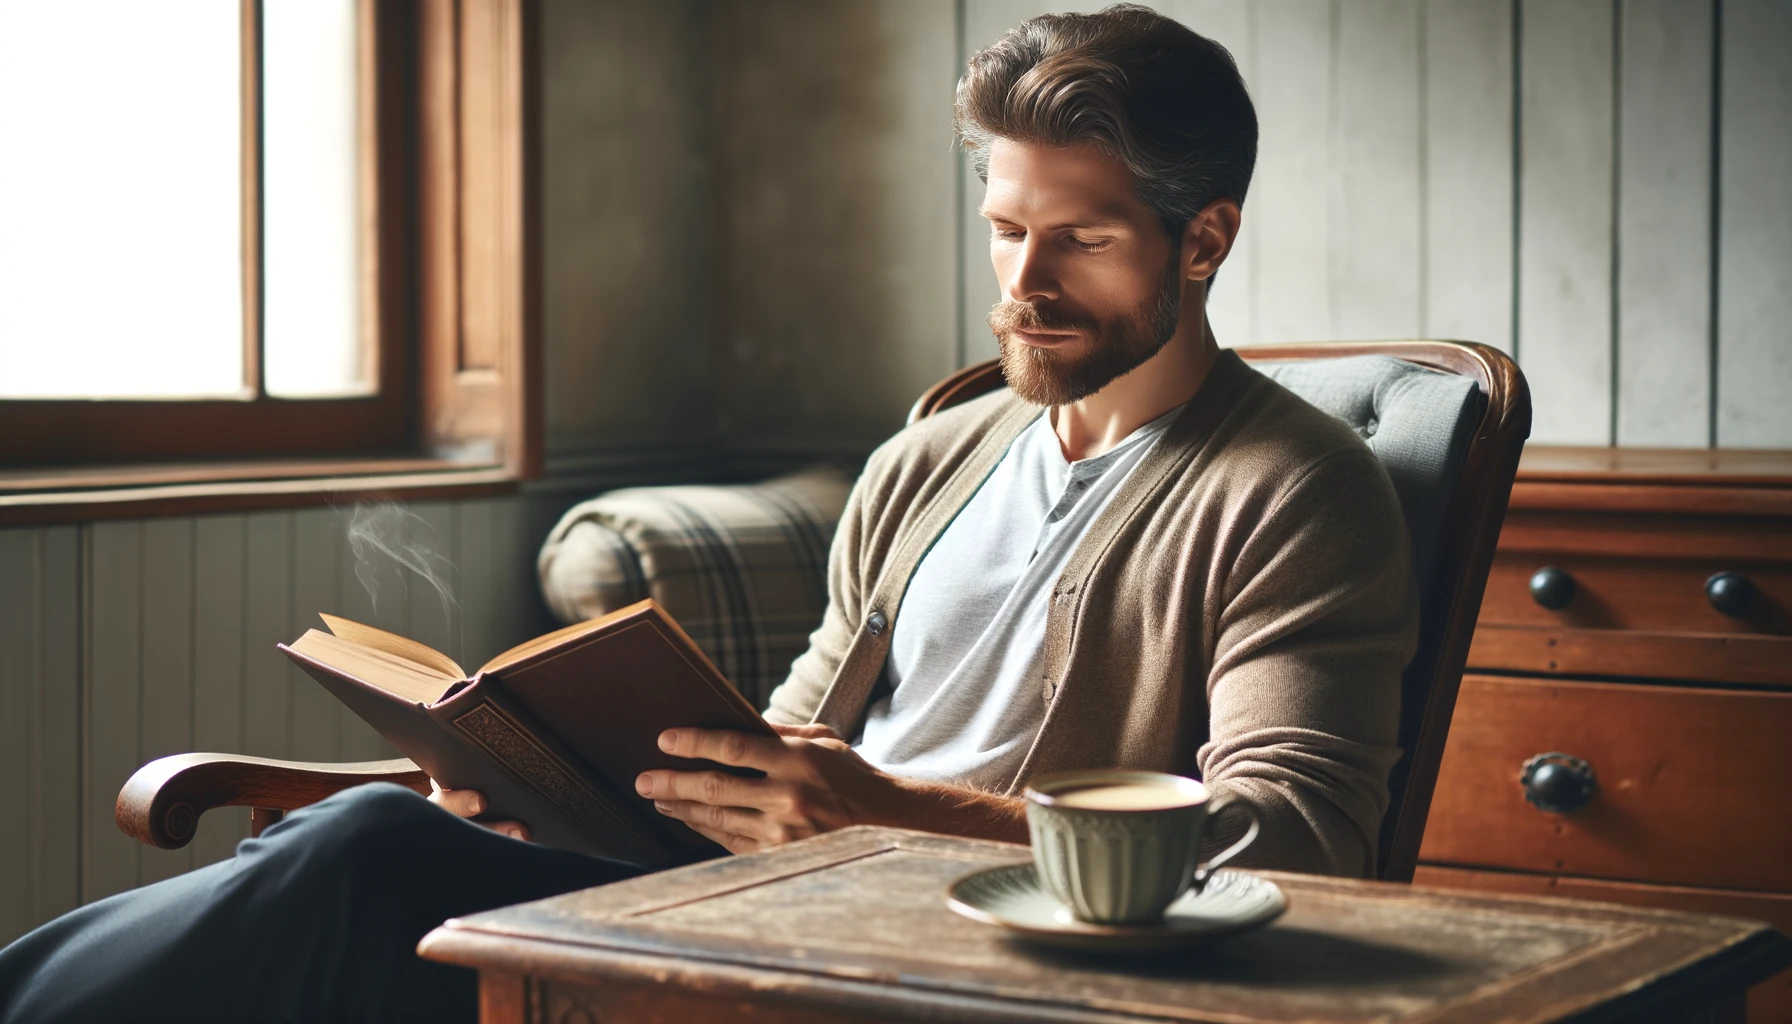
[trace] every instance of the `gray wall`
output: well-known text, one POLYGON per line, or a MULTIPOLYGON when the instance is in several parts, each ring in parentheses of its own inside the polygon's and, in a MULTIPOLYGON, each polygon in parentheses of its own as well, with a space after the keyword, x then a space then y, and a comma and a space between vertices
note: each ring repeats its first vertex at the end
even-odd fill
MULTIPOLYGON (((763 472, 817 455, 856 454, 895 430, 914 395, 955 366, 993 352, 981 319, 995 295, 983 224, 971 215, 982 189, 950 148, 950 96, 961 58, 1040 6, 1006 0, 550 1, 545 2, 544 270, 549 476, 516 498, 421 504, 460 570, 459 635, 430 602, 411 598, 373 610, 351 576, 335 514, 322 509, 0 530, 0 781, 25 809, 0 836, 0 942, 65 908, 223 856, 247 825, 242 814, 206 821, 192 851, 164 854, 123 839, 110 819, 117 787, 145 759, 192 748, 307 758, 378 757, 382 744, 271 651, 326 608, 366 616, 476 663, 545 626, 531 580, 533 552, 555 515, 574 500, 609 486, 763 472)), ((1161 7, 1234 47, 1258 103, 1265 139, 1242 242, 1213 298, 1213 321, 1228 344, 1301 338, 1443 336, 1487 341, 1516 352, 1537 390, 1539 442, 1790 445, 1792 278, 1792 0, 1680 0, 1554 0, 1165 0, 1161 7)))

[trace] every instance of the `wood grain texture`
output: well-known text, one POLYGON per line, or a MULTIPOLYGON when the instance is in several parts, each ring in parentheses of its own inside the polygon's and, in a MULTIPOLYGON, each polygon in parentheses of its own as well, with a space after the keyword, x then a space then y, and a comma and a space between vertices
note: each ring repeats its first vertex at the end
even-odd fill
POLYGON ((1332 159, 1329 243, 1329 304, 1333 317, 1328 337, 1346 339, 1421 337, 1422 227, 1424 196, 1420 0, 1373 0, 1338 4, 1335 8, 1334 88, 1332 98, 1332 159))
POLYGON ((1720 269, 1717 369, 1719 397, 1716 443, 1728 447, 1792 447, 1792 343, 1786 326, 1792 322, 1792 237, 1792 194, 1785 186, 1792 177, 1792 64, 1785 56, 1792 43, 1792 5, 1780 0, 1723 0, 1720 100, 1718 261, 1720 269))
POLYGON ((1424 310, 1417 336, 1477 341, 1511 353, 1513 337, 1513 0, 1427 0, 1423 7, 1423 149, 1424 226, 1421 298, 1424 310))
POLYGON ((89 902, 133 887, 140 883, 137 847, 108 826, 113 795, 139 764, 140 719, 142 712, 142 522, 126 521, 94 524, 86 529, 83 561, 83 719, 82 746, 85 753, 83 807, 82 899, 89 902))
MULTIPOLYGON (((1498 555, 1490 572, 1480 620, 1483 625, 1514 625, 1666 633, 1792 637, 1792 565, 1752 560, 1602 558, 1566 551, 1546 563, 1568 573, 1576 584, 1572 602, 1560 610, 1542 607, 1529 595, 1529 580, 1546 562, 1534 556, 1498 555), (1714 609, 1704 590, 1709 577, 1722 572, 1739 573, 1759 590, 1757 599, 1743 616, 1729 616, 1714 609)), ((1786 680, 1792 685, 1792 665, 1788 665, 1786 680)))
MULTIPOLYGON (((1785 934, 1792 934, 1792 895, 1631 884, 1573 877, 1506 872, 1488 872, 1421 865, 1415 875, 1414 884, 1464 890, 1597 901, 1763 920, 1785 934)), ((1771 1024, 1792 1019, 1792 970, 1786 970, 1748 990, 1746 1019, 1753 1024, 1771 1024)))
POLYGON ((1518 311, 1521 361, 1532 381, 1536 407, 1534 438, 1541 443, 1610 444, 1613 190, 1614 159, 1613 140, 1613 0, 1523 2, 1521 53, 1521 184, 1518 311))
POLYGON ((1622 445, 1706 447, 1710 441, 1711 284, 1713 0, 1624 0, 1619 45, 1619 163, 1622 174, 1617 206, 1617 443, 1622 445))
POLYGON ((1430 863, 1503 868, 1699 886, 1776 890, 1792 889, 1792 868, 1783 855, 1792 845, 1792 818, 1765 810, 1783 805, 1782 781, 1792 770, 1792 694, 1472 676, 1464 680, 1420 858, 1430 863), (1588 760, 1598 778, 1598 792, 1584 808, 1566 815, 1545 814, 1527 803, 1518 780, 1521 767, 1531 756, 1555 750, 1588 760))
POLYGON ((656 1019, 639 988, 656 985, 661 999, 736 1004, 739 1018, 793 1012, 796 1019, 1020 1021, 1345 1021, 1443 1019, 1461 1022, 1565 1019, 1612 1020, 1653 1007, 1673 1014, 1720 1003, 1792 961, 1792 943, 1761 925, 1613 906, 1494 898, 1366 882, 1269 873, 1289 896, 1289 912, 1274 925, 1209 948, 1198 957, 1092 960, 1030 949, 946 909, 939 893, 950 881, 982 866, 1026 860, 1025 847, 886 829, 853 828, 759 854, 723 859, 450 922, 424 938, 422 954, 494 973, 554 978, 539 994, 578 996, 597 1017, 609 1017, 611 992, 634 1004, 631 1019, 656 1019))
POLYGON ((1786 686, 1792 661, 1792 639, 1780 637, 1598 630, 1485 624, 1477 628, 1469 653, 1468 664, 1479 669, 1565 677, 1583 676, 1691 681, 1748 686, 1786 686))
POLYGON ((1334 82, 1332 5, 1321 0, 1281 0, 1254 6, 1257 80, 1255 98, 1260 126, 1259 157, 1250 199, 1257 223, 1257 336, 1263 342, 1322 340, 1336 338, 1331 297, 1331 184, 1335 162, 1331 116, 1334 82))

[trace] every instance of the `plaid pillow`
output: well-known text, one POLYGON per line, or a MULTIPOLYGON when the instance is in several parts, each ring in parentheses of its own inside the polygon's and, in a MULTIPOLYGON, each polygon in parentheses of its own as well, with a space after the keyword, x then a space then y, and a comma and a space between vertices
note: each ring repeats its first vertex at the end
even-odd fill
POLYGON ((546 603, 563 622, 580 622, 652 596, 663 606, 748 699, 763 709, 772 689, 784 681, 793 660, 807 649, 809 635, 820 623, 826 607, 826 566, 831 540, 852 484, 843 472, 832 467, 816 467, 752 485, 661 486, 615 490, 569 509, 551 532, 538 557, 538 572, 546 603))

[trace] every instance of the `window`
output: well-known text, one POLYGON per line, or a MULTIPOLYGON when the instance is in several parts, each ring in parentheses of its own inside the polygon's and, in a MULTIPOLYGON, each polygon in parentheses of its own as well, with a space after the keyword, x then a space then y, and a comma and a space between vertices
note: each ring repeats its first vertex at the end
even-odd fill
POLYGON ((528 0, 186 0, 104 0, 76 5, 0 0, 0 132, 10 156, 0 163, 0 468, 7 470, 204 462, 294 459, 451 459, 528 474, 537 455, 529 398, 535 386, 529 188, 534 91, 525 54, 533 19, 528 0))

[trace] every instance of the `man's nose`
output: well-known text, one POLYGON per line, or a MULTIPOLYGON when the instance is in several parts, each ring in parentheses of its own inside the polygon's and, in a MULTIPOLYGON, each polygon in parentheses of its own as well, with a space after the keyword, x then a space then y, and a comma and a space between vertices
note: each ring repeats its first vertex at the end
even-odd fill
POLYGON ((1059 286, 1051 262, 1030 236, 1020 248, 1008 270, 1007 279, 1004 283, 1008 299, 1017 302, 1031 302, 1052 301, 1059 298, 1059 286))

